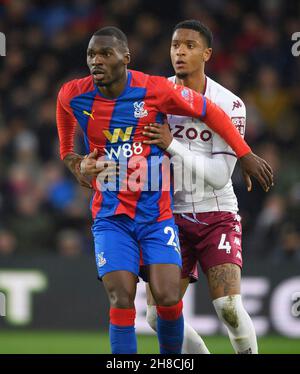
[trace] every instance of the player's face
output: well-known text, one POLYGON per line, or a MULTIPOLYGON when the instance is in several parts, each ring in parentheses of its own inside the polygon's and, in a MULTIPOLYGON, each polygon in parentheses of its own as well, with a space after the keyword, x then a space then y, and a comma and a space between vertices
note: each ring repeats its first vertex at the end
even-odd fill
POLYGON ((177 29, 174 33, 172 39, 171 48, 171 52, 170 50, 172 64, 176 75, 179 79, 183 79, 188 76, 198 71, 203 71, 204 66, 205 62, 209 60, 212 52, 211 48, 208 48, 205 39, 201 36, 199 32, 189 29, 177 29))
POLYGON ((93 36, 89 43, 87 51, 87 64, 93 77, 94 83, 98 86, 109 86, 113 83, 118 81, 124 74, 126 67, 129 62, 129 52, 120 43, 115 37, 107 36, 93 36))

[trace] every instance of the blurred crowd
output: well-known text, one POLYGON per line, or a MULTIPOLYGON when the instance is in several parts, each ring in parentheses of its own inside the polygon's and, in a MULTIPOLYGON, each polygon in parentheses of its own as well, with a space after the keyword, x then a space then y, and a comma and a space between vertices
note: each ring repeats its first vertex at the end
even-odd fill
MULTIPOLYGON (((238 197, 244 232, 244 257, 268 257, 275 263, 300 260, 300 175, 299 160, 300 138, 300 57, 294 57, 291 52, 293 32, 300 31, 300 1, 268 0, 254 1, 206 0, 165 1, 135 0, 95 0, 51 1, 1 0, 0 5, 0 31, 5 33, 7 42, 7 55, 0 60, 0 255, 58 252, 65 256, 75 256, 94 253, 90 231, 91 219, 89 209, 90 191, 78 186, 59 158, 55 115, 56 95, 62 83, 73 78, 87 75, 86 58, 86 45, 94 31, 106 25, 117 25, 127 34, 132 56, 130 68, 154 74, 168 76, 173 74, 169 56, 170 40, 174 24, 185 19, 199 19, 211 29, 214 35, 213 56, 207 67, 207 74, 241 97, 247 105, 247 120, 246 139, 256 153, 267 160, 274 169, 276 186, 266 195, 256 183, 253 192, 248 194, 238 167, 234 174, 234 186, 238 197)), ((76 150, 84 154, 82 137, 78 130, 76 150)))

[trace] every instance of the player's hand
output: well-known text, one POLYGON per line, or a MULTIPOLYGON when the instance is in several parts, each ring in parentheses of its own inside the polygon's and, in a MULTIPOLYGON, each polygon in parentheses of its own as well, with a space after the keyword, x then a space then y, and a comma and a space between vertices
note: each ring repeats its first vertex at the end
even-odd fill
POLYGON ((91 183, 89 179, 83 175, 81 174, 80 167, 80 162, 78 162, 75 167, 75 169, 73 173, 76 179, 80 186, 85 187, 91 189, 93 188, 91 183))
POLYGON ((117 167, 115 162, 113 161, 109 161, 102 159, 98 159, 98 151, 95 147, 94 151, 84 157, 80 163, 80 172, 82 176, 87 177, 97 177, 99 173, 105 171, 107 175, 112 175, 117 173, 117 167))
POLYGON ((96 167, 98 171, 97 178, 97 182, 103 183, 116 182, 116 178, 119 174, 119 165, 114 161, 106 161, 104 155, 102 158, 98 158, 96 163, 96 167))
POLYGON ((171 143, 173 138, 172 134, 170 130, 169 126, 170 125, 166 122, 165 121, 163 125, 155 123, 148 126, 145 126, 144 129, 143 135, 144 135, 150 138, 152 140, 144 140, 143 143, 148 144, 154 144, 163 149, 167 149, 171 143))
POLYGON ((90 182, 86 177, 81 174, 80 169, 80 164, 83 159, 84 158, 80 155, 75 153, 70 153, 63 159, 64 163, 70 171, 74 176, 79 184, 79 185, 87 188, 92 189, 92 186, 90 182))
POLYGON ((270 188, 274 185, 273 176, 273 171, 270 165, 263 159, 251 152, 248 154, 240 158, 240 162, 244 179, 247 187, 247 190, 250 191, 252 190, 252 186, 251 177, 252 176, 257 179, 264 191, 268 192, 270 188))

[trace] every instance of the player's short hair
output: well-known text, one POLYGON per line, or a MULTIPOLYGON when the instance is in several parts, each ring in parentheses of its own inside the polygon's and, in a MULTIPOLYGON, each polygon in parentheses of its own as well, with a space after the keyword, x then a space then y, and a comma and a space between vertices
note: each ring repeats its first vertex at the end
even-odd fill
POLYGON ((94 36, 111 36, 116 38, 123 47, 128 49, 128 41, 126 36, 119 28, 112 26, 106 26, 108 27, 104 27, 96 31, 93 35, 94 36))
POLYGON ((211 48, 212 46, 213 41, 213 37, 212 33, 208 27, 207 27, 199 21, 197 20, 187 20, 180 22, 175 26, 173 30, 173 34, 178 29, 190 29, 199 32, 201 36, 205 39, 208 48, 211 48))

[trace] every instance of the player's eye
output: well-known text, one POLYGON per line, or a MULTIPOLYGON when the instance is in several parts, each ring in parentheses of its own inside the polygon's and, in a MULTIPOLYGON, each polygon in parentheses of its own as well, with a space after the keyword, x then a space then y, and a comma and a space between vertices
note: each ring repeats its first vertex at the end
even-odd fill
POLYGON ((173 43, 172 46, 174 48, 178 48, 179 44, 177 43, 173 43))
POLYGON ((188 48, 190 49, 194 48, 194 45, 192 44, 188 44, 188 48))
POLYGON ((95 53, 90 51, 89 53, 88 51, 88 56, 92 58, 95 57, 95 53))

